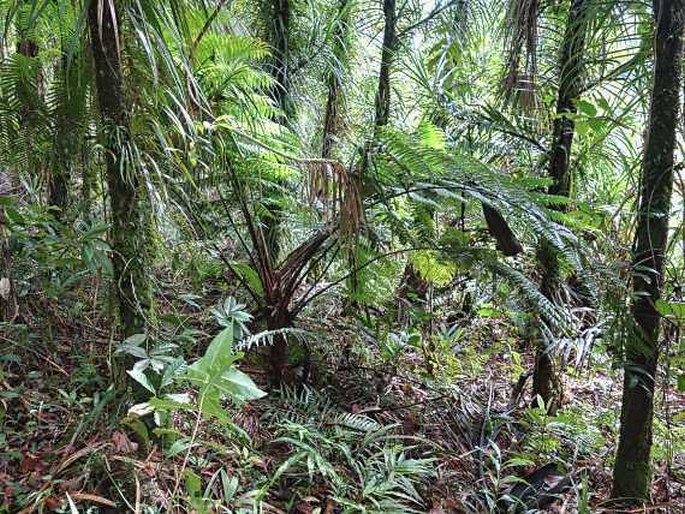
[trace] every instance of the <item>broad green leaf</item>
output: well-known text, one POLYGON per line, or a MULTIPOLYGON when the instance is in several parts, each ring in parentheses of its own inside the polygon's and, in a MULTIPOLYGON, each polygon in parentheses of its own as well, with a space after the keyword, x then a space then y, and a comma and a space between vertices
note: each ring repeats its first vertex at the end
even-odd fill
POLYGON ((166 457, 170 458, 181 453, 186 451, 189 447, 198 445, 196 444, 191 446, 191 442, 189 438, 185 437, 176 440, 166 452, 166 457))
POLYGON ((147 338, 146 334, 140 333, 132 335, 123 341, 125 342, 123 343, 128 344, 134 346, 139 346, 143 344, 146 340, 147 338))
POLYGON ((221 383, 230 393, 231 396, 237 399, 244 401, 262 398, 267 394, 256 386, 253 380, 247 375, 236 368, 232 368, 223 374, 223 379, 221 383))
POLYGON ((154 387, 150 382, 148 378, 142 370, 134 368, 126 372, 138 383, 154 395, 156 391, 154 387))
POLYGON ((263 294, 263 287, 262 282, 258 274, 252 267, 245 263, 236 262, 232 262, 231 266, 235 272, 239 274, 244 281, 258 294, 263 294))
POLYGON ((204 356, 191 366, 191 368, 195 367, 206 371, 211 370, 224 369, 234 362, 235 358, 233 354, 233 327, 229 326, 221 331, 212 341, 206 351, 204 356), (199 362, 200 366, 196 366, 199 362))

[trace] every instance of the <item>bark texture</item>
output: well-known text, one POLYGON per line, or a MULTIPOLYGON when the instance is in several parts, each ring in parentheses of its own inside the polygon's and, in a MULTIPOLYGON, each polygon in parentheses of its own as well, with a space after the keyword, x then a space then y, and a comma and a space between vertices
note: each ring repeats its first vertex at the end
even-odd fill
POLYGON ((481 204, 488 229, 490 233, 496 240, 496 247, 506 256, 514 256, 523 251, 523 248, 517 237, 504 218, 497 210, 487 205, 481 204))
POLYGON ((638 218, 633 249, 633 302, 631 308, 632 315, 639 330, 634 340, 625 341, 626 363, 624 377, 620 435, 613 476, 613 496, 634 504, 648 499, 650 487, 650 454, 652 443, 652 429, 654 382, 659 352, 658 345, 660 318, 654 304, 660 298, 663 282, 664 253, 666 248, 673 179, 673 172, 681 79, 684 3, 680 0, 654 0, 653 6, 656 25, 654 41, 654 76, 648 128, 645 144, 640 183, 638 218))
POLYGON ((148 231, 147 223, 141 207, 139 180, 132 163, 127 162, 123 152, 128 140, 129 107, 124 94, 118 30, 120 20, 117 15, 118 2, 114 0, 93 0, 88 7, 88 21, 95 72, 97 99, 103 123, 104 145, 106 149, 106 168, 112 220, 110 237, 119 314, 124 336, 142 332, 145 324, 145 316, 150 308, 150 291, 146 268, 146 235, 148 231))
POLYGON ((381 60, 378 87, 375 99, 375 118, 374 127, 376 132, 388 123, 390 111, 390 96, 391 92, 390 81, 390 73, 393 62, 397 44, 397 23, 396 0, 383 0, 384 26, 383 44, 381 56, 381 60))
POLYGON ((349 0, 339 0, 338 18, 333 37, 333 52, 336 68, 331 70, 328 79, 328 90, 322 141, 322 158, 327 159, 331 157, 334 146, 339 138, 342 125, 342 110, 344 105, 343 86, 343 81, 346 70, 346 55, 348 51, 349 19, 349 0))
MULTIPOLYGON (((575 127, 572 116, 577 113, 576 103, 582 91, 583 71, 587 24, 587 0, 572 0, 559 61, 560 80, 557 100, 556 115, 553 125, 552 147, 549 158, 549 177, 553 180, 548 190, 550 194, 569 197, 571 192, 572 174, 569 166, 575 127)), ((541 338, 536 353, 533 381, 533 397, 540 396, 553 413, 559 405, 562 394, 561 384, 554 364, 553 349, 547 340, 541 338)), ((557 251, 548 243, 543 240, 537 251, 538 264, 541 272, 541 292, 552 301, 556 301, 556 292, 560 286, 560 277, 557 251)))

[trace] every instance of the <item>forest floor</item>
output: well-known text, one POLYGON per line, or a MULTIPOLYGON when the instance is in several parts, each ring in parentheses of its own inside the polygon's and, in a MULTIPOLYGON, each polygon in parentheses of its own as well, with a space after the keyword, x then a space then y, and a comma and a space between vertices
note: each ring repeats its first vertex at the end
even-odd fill
MULTIPOLYGON (((198 424, 196 436, 187 445, 165 444, 165 434, 147 438, 125 410, 131 405, 112 400, 110 358, 114 344, 104 315, 94 308, 93 298, 84 296, 69 308, 54 302, 37 302, 23 310, 25 324, 0 334, 0 456, 1 512, 88 512, 165 512, 182 497, 186 512, 251 512, 250 505, 261 499, 263 512, 326 513, 365 512, 399 512, 394 501, 413 506, 405 512, 494 512, 507 506, 507 497, 519 495, 532 511, 540 500, 550 512, 616 512, 607 506, 620 406, 620 377, 600 351, 592 354, 593 361, 565 374, 565 404, 555 417, 530 406, 529 383, 518 396, 515 385, 531 366, 530 351, 525 350, 509 328, 509 321, 496 316, 477 318, 442 350, 429 381, 422 352, 408 344, 387 358, 368 332, 348 319, 319 313, 300 327, 317 335, 310 385, 290 387, 239 407, 228 406, 238 431, 230 431, 210 421, 198 424), (537 492, 522 492, 519 483, 524 476, 552 485, 563 482, 562 492, 548 503, 537 492), (542 469, 550 473, 539 477, 530 473, 542 469)), ((653 452, 655 464, 651 512, 685 513, 685 395, 661 388, 657 400, 653 452)), ((213 329, 205 308, 159 298, 163 320, 195 330, 198 346, 205 346, 213 329)), ((175 433, 192 434, 194 418, 186 413, 176 413, 172 422, 175 433)), ((241 367, 262 386, 267 386, 258 358, 249 358, 241 367)))

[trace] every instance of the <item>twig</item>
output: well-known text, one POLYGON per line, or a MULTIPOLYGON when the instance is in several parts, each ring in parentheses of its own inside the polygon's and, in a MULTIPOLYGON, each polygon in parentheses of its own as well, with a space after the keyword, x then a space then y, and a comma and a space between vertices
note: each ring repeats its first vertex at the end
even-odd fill
POLYGON ((192 64, 198 46, 203 37, 205 36, 209 29, 211 25, 215 20, 226 1, 227 0, 218 0, 218 1, 213 11, 207 19, 205 23, 193 42, 189 51, 189 60, 192 64))
POLYGON ((193 430, 181 468, 177 475, 173 490, 169 501, 172 502, 178 491, 183 474, 185 471, 192 450, 198 433, 202 418, 202 410, 204 397, 201 398, 198 406, 198 410, 193 430))
POLYGON ((45 355, 41 354, 40 352, 33 348, 24 346, 10 339, 0 335, 0 339, 14 346, 21 348, 30 352, 42 359, 43 359, 51 365, 58 371, 69 378, 70 375, 65 369, 45 355))
POLYGON ((400 38, 423 25, 431 20, 449 8, 456 4, 460 0, 452 0, 441 6, 436 6, 427 16, 420 20, 399 31, 397 37, 400 38))

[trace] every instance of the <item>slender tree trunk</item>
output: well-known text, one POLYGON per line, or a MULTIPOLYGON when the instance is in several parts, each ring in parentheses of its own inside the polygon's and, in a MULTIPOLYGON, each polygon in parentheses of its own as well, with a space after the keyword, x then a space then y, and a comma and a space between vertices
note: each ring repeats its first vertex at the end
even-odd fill
POLYGON ((330 71, 328 79, 328 91, 322 139, 322 158, 326 159, 330 158, 334 147, 340 135, 342 120, 342 111, 344 104, 344 98, 342 89, 346 71, 346 64, 348 48, 349 30, 349 0, 339 0, 339 8, 336 27, 334 31, 333 52, 336 68, 330 71))
MULTIPOLYGON (((357 171, 356 178, 362 198, 368 196, 366 175, 368 170, 370 156, 376 139, 382 128, 386 126, 389 120, 391 89, 390 76, 396 50, 398 38, 396 0, 383 0, 384 29, 379 76, 375 99, 375 111, 373 131, 373 136, 365 145, 357 171)), ((359 289, 357 272, 352 272, 349 277, 347 284, 352 299, 345 310, 356 309, 358 303, 354 299, 359 289)), ((357 247, 349 249, 347 253, 348 266, 352 271, 358 267, 357 247)))
POLYGON ((270 42, 272 49, 272 62, 270 68, 274 83, 271 90, 271 95, 277 106, 282 110, 284 118, 279 121, 286 123, 291 113, 290 99, 289 54, 289 37, 291 17, 291 11, 290 0, 270 0, 270 12, 267 16, 271 18, 270 37, 270 42))
MULTIPOLYGON (((272 55, 272 62, 270 68, 274 83, 271 88, 271 96, 281 112, 276 121, 283 125, 288 125, 291 116, 289 63, 290 51, 290 0, 267 0, 267 8, 266 19, 271 21, 269 33, 272 55)), ((262 232, 266 241, 267 258, 271 267, 275 269, 279 261, 281 250, 281 232, 283 228, 283 215, 276 199, 268 205, 269 214, 262 220, 263 228, 262 232)), ((271 369, 271 379, 274 385, 280 385, 283 379, 283 373, 288 363, 288 342, 285 336, 279 335, 274 340, 269 358, 271 369)), ((289 322, 283 313, 278 310, 269 314, 267 321, 267 329, 274 330, 287 327, 289 322)))
MULTIPOLYGON (((291 9, 290 0, 267 0, 262 6, 264 20, 269 24, 268 37, 272 52, 272 60, 269 69, 273 79, 270 95, 276 105, 281 111, 275 120, 282 125, 286 126, 291 120, 293 113, 290 97, 290 78, 289 74, 291 9)), ((278 199, 273 200, 266 198, 268 214, 260 220, 261 230, 266 243, 267 258, 271 267, 275 269, 278 265, 281 252, 281 234, 283 222, 283 214, 280 209, 278 199)), ((277 336, 270 350, 270 363, 273 383, 278 386, 283 378, 283 373, 288 362, 287 338, 283 336, 277 336)), ((284 328, 285 316, 275 312, 269 314, 267 326, 270 330, 284 328)))
MULTIPOLYGON (((552 146, 549 159, 549 175, 552 180, 549 190, 550 194, 570 197, 572 176, 569 165, 575 128, 573 116, 577 111, 575 103, 581 94, 583 75, 583 58, 585 49, 587 0, 572 0, 559 61, 560 81, 555 118, 553 128, 552 146)), ((552 412, 558 407, 562 392, 558 374, 554 368, 553 349, 542 335, 536 353, 533 381, 533 393, 535 397, 539 395, 552 412)), ((556 294, 560 286, 560 276, 557 251, 548 243, 543 241, 538 248, 537 257, 542 276, 541 291, 550 301, 556 301, 556 294)))
POLYGON ((148 276, 149 272, 146 268, 146 237, 148 231, 141 207, 139 181, 133 163, 128 162, 123 152, 128 140, 128 107, 123 90, 120 54, 120 39, 117 30, 120 20, 117 16, 117 0, 93 0, 88 7, 88 20, 96 78, 97 99, 103 120, 103 131, 105 139, 107 180, 111 209, 112 226, 110 235, 119 313, 124 336, 144 331, 145 317, 151 303, 148 276))
MULTIPOLYGON (((274 338, 270 354, 271 377, 272 385, 277 387, 283 383, 284 379, 284 372, 288 364, 288 345, 287 336, 282 334, 278 334, 274 338)), ((278 304, 274 306, 272 311, 267 314, 267 330, 279 330, 292 327, 292 316, 286 307, 278 304)))
POLYGON ((497 249, 501 251, 505 256, 514 256, 522 252, 523 248, 517 237, 504 218, 497 210, 483 203, 482 208, 488 229, 491 235, 495 238, 497 249))
MULTIPOLYGON (((29 19, 32 13, 31 1, 24 0, 20 14, 18 18, 18 38, 16 48, 17 53, 25 57, 33 59, 37 59, 40 49, 38 42, 36 40, 32 27, 33 20, 29 19)), ((49 169, 47 177, 47 188, 48 204, 57 208, 57 215, 65 208, 68 202, 68 187, 67 189, 68 177, 60 165, 59 167, 49 169)), ((42 97, 44 90, 42 73, 39 66, 36 72, 36 94, 38 98, 42 97)), ((32 115, 32 105, 26 105, 25 110, 25 118, 32 115)), ((41 168, 45 168, 44 163, 39 163, 41 168)))
MULTIPOLYGON (((9 231, 7 227, 7 220, 5 212, 4 204, 0 203, 0 322, 10 322, 14 320, 18 313, 18 304, 15 286, 12 277, 12 255, 9 243, 9 231)), ((12 193, 12 187, 10 175, 0 171, 0 200, 11 197, 12 193)))
POLYGON ((396 0, 383 0, 384 26, 384 31, 379 78, 375 101, 375 115, 374 128, 376 133, 388 123, 390 111, 390 97, 391 93, 390 78, 391 69, 394 59, 397 43, 397 23, 396 0))
MULTIPOLYGON (((274 102, 281 112, 275 117, 275 121, 285 126, 289 123, 293 114, 290 97, 289 55, 290 51, 289 35, 291 20, 291 9, 290 0, 267 0, 262 6, 264 20, 268 23, 268 38, 272 53, 272 58, 269 68, 273 81, 269 94, 274 102)), ((268 214, 260 221, 269 252, 269 258, 275 267, 278 263, 281 251, 281 236, 283 217, 278 201, 266 200, 268 214)))
MULTIPOLYGON (((68 186, 70 177, 70 170, 69 165, 71 158, 70 152, 73 148, 70 144, 71 135, 70 134, 65 137, 66 133, 60 131, 57 135, 59 139, 54 142, 54 151, 55 157, 52 164, 48 178, 48 201, 50 205, 56 208, 59 213, 65 209, 69 203, 69 190, 68 186)), ((67 79, 69 65, 66 51, 61 59, 60 68, 57 72, 60 76, 61 86, 67 90, 67 94, 70 94, 69 90, 70 85, 67 79)), ((70 127, 71 123, 68 112, 64 112, 66 109, 60 109, 58 113, 58 123, 64 127, 70 127)))
POLYGON ((660 296, 663 283, 664 254, 666 250, 673 178, 673 172, 681 79, 683 23, 685 19, 685 7, 682 0, 654 0, 653 5, 656 20, 654 77, 648 129, 645 143, 639 195, 638 218, 633 249, 633 291, 631 313, 639 330, 637 339, 625 341, 625 366, 619 443, 614 467, 613 496, 634 503, 648 499, 650 487, 650 453, 652 442, 652 429, 654 382, 657 369, 660 317, 654 305, 660 296))

